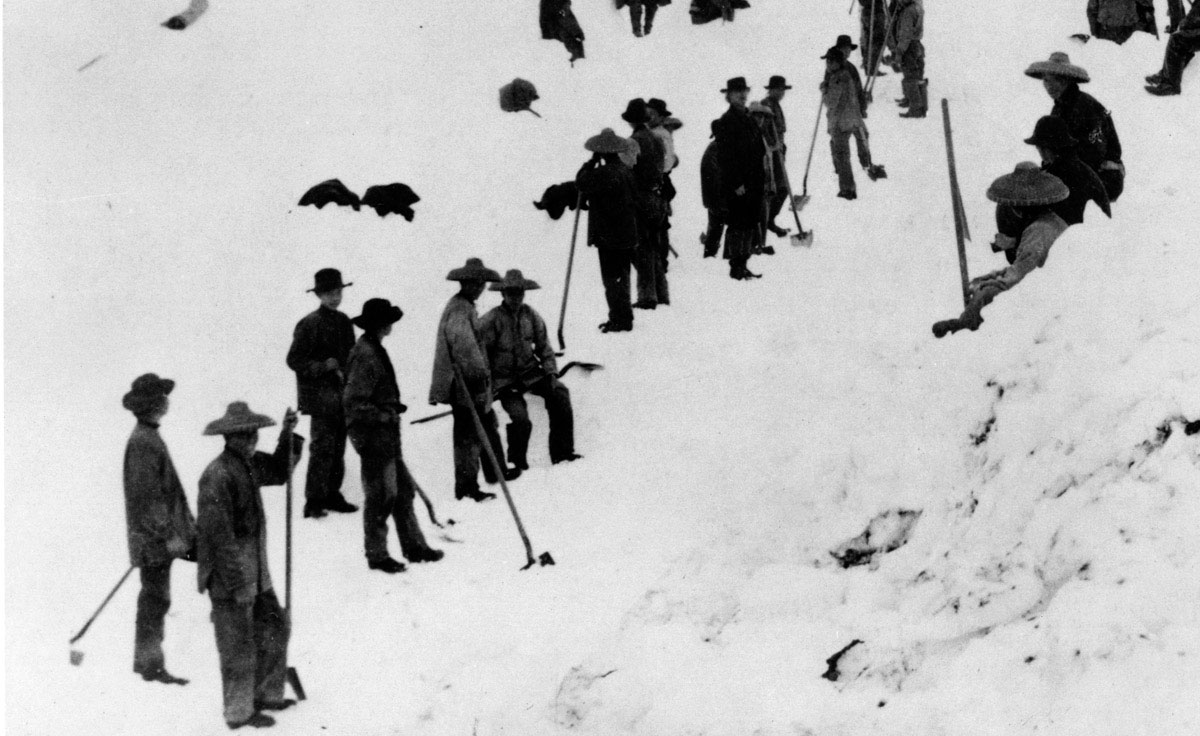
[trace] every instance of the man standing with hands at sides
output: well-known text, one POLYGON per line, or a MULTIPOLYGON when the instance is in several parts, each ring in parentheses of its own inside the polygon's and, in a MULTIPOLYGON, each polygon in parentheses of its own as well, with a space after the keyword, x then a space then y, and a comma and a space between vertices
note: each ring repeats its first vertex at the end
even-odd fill
POLYGON ((662 189, 665 152, 662 142, 648 128, 649 114, 645 101, 639 97, 629 101, 621 117, 632 126, 631 140, 637 144, 637 157, 632 167, 636 187, 638 218, 638 243, 634 264, 637 275, 637 298, 632 307, 642 309, 654 309, 660 304, 669 304, 668 281, 661 265, 665 263, 667 248, 665 238, 666 204, 662 197, 662 189))
POLYGON ((158 431, 159 424, 169 407, 169 397, 175 382, 150 373, 138 377, 123 398, 122 405, 136 416, 137 423, 127 443, 124 461, 124 484, 127 518, 127 533, 131 564, 139 568, 142 585, 137 604, 133 671, 147 681, 184 685, 189 681, 172 675, 165 669, 162 647, 165 616, 170 607, 170 569, 174 558, 196 561, 196 527, 187 500, 167 448, 158 431))
POLYGON ((304 438, 293 434, 297 414, 288 410, 274 454, 257 452, 258 430, 276 424, 272 418, 252 412, 244 401, 230 403, 224 416, 206 425, 204 436, 224 436, 224 451, 207 466, 199 481, 198 524, 199 591, 210 595, 223 687, 224 717, 230 729, 272 726, 275 720, 261 711, 281 711, 296 703, 284 697, 290 625, 273 589, 267 557, 267 525, 260 489, 264 485, 280 485, 287 481, 289 468, 300 456, 304 438))
POLYGON ((315 274, 313 288, 309 289, 320 301, 319 308, 306 316, 296 325, 292 343, 287 356, 287 366, 296 373, 299 412, 311 416, 311 445, 305 489, 304 517, 321 518, 329 511, 348 513, 357 511, 357 507, 347 502, 340 491, 345 471, 344 460, 347 436, 342 401, 347 361, 355 342, 351 320, 338 309, 342 300, 342 289, 353 284, 343 283, 340 271, 326 267, 315 274))
POLYGON ((761 220, 765 181, 765 159, 766 151, 760 131, 750 115, 746 106, 750 89, 744 77, 736 77, 728 80, 726 87, 721 90, 730 106, 719 120, 716 128, 717 151, 720 173, 721 199, 726 208, 726 226, 725 257, 730 261, 730 277, 738 281, 760 277, 748 270, 747 265, 761 220))
MULTIPOLYGON (((771 77, 767 86, 767 96, 760 102, 772 111, 772 122, 776 137, 776 142, 779 148, 773 164, 778 169, 782 169, 785 165, 787 149, 785 138, 786 128, 786 120, 780 103, 788 90, 792 88, 783 76, 776 75, 771 77)), ((777 225, 775 221, 787 199, 787 189, 785 187, 778 190, 769 202, 769 210, 768 229, 777 236, 784 237, 789 231, 777 225)), ((786 178, 781 172, 780 178, 786 178)))
POLYGON ((362 482, 366 499, 363 518, 365 552, 369 568, 392 574, 403 571, 406 566, 390 557, 387 548, 387 518, 393 517, 403 554, 410 562, 432 562, 442 559, 443 553, 428 546, 413 510, 417 487, 401 456, 400 415, 407 409, 402 403, 392 363, 381 343, 404 313, 385 299, 373 298, 364 303, 362 314, 352 320, 364 332, 349 355, 344 405, 349 437, 361 460, 362 482))
MULTIPOLYGON (((490 370, 481 337, 480 321, 474 304, 488 283, 502 281, 497 272, 484 266, 479 258, 468 258, 464 266, 449 271, 447 280, 460 282, 460 290, 447 303, 439 322, 429 400, 430 404, 446 403, 452 406, 456 500, 469 499, 479 502, 494 498, 494 494, 481 492, 477 483, 482 449, 472 411, 481 422, 498 464, 502 463, 505 455, 492 405, 493 399, 490 370), (456 368, 461 374, 469 395, 464 395, 455 374, 456 368)), ((496 471, 489 460, 482 463, 484 478, 490 485, 499 481, 496 471)), ((500 467, 505 480, 513 480, 521 474, 519 468, 500 467)))
POLYGON ((597 248, 600 268, 608 309, 608 319, 598 326, 604 333, 629 331, 633 328, 630 276, 633 255, 638 244, 636 201, 636 187, 631 170, 621 159, 621 154, 629 149, 631 141, 615 134, 611 128, 604 128, 600 134, 587 139, 584 148, 593 153, 593 157, 583 164, 576 177, 576 183, 589 206, 587 244, 597 248))

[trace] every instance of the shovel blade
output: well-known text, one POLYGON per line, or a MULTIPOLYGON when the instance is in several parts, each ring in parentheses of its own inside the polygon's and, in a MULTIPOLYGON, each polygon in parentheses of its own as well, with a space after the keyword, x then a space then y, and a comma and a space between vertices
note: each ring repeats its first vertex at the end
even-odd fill
POLYGON ((804 194, 799 195, 793 195, 793 208, 798 211, 803 209, 810 199, 810 195, 804 194))
POLYGON ((83 660, 84 652, 76 650, 70 650, 70 664, 74 666, 80 666, 83 660))
POLYGON ((811 247, 813 243, 813 231, 810 230, 790 237, 791 243, 793 246, 802 247, 811 247))
POLYGON ((302 701, 306 700, 306 694, 302 685, 296 668, 288 666, 286 672, 287 680, 298 700, 302 701))

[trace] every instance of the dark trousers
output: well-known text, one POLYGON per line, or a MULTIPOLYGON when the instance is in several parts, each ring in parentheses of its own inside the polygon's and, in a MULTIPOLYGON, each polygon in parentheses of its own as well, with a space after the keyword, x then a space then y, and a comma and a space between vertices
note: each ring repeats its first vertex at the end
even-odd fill
POLYGON ((605 295, 608 307, 608 322, 616 326, 631 327, 633 320, 631 305, 631 278, 632 256, 635 251, 631 249, 617 249, 599 248, 598 252, 600 271, 605 291, 605 295))
POLYGON ((666 274, 666 255, 668 248, 665 237, 665 230, 661 225, 653 224, 639 217, 638 223, 639 243, 634 253, 634 264, 637 274, 637 302, 644 305, 670 304, 668 284, 666 274))
POLYGON ((729 260, 731 277, 738 278, 748 270, 747 266, 756 236, 756 227, 737 227, 731 224, 727 229, 725 237, 725 258, 729 260))
POLYGON ((1173 33, 1168 40, 1163 63, 1162 75, 1169 84, 1180 86, 1183 71, 1200 49, 1200 38, 1186 38, 1173 33))
MULTIPOLYGON (((480 470, 482 449, 471 407, 455 404, 452 406, 454 459, 455 465, 455 488, 456 498, 479 492, 478 475, 480 470)), ((475 406, 475 410, 483 426, 498 463, 503 463, 504 449, 498 431, 495 413, 488 407, 475 406)), ((483 458, 482 467, 485 479, 489 484, 498 482, 496 471, 489 459, 483 458)))
POLYGON ((922 113, 927 112, 927 97, 924 82, 925 55, 924 48, 920 41, 912 41, 901 58, 900 63, 903 76, 902 85, 905 97, 909 103, 910 111, 922 113))
POLYGON ((715 256, 720 248, 722 238, 725 228, 724 220, 717 210, 713 209, 707 209, 708 221, 707 228, 704 240, 704 256, 715 256))
POLYGON ((872 20, 872 11, 868 8, 861 8, 861 23, 860 46, 863 62, 863 68, 868 76, 876 69, 877 61, 886 49, 886 42, 887 18, 881 13, 875 13, 872 20))
POLYGON ((658 9, 658 4, 656 0, 630 0, 629 5, 630 15, 632 27, 635 34, 641 31, 650 32, 656 14, 658 9), (643 5, 645 6, 644 15, 645 19, 643 27, 642 23, 643 11, 643 5))
POLYGON ((340 490, 345 474, 344 456, 346 451, 347 436, 344 415, 339 412, 335 414, 312 415, 310 427, 309 457, 306 481, 305 496, 308 505, 321 506, 342 496, 340 490))
MULTIPOLYGON (((548 375, 529 387, 528 393, 541 397, 544 401, 549 419, 549 452, 552 463, 574 454, 573 412, 569 389, 553 375, 548 375)), ((528 407, 523 394, 518 392, 506 392, 501 398, 501 405, 509 418, 509 459, 515 463, 526 460, 526 450, 532 426, 528 416, 528 407)))
POLYGON ((871 160, 866 129, 860 126, 852 130, 841 131, 831 134, 831 151, 835 170, 838 176, 840 192, 856 192, 856 185, 850 161, 850 150, 849 139, 853 135, 855 139, 859 163, 865 168, 871 166, 871 160))
POLYGON ((287 663, 287 647, 290 634, 290 626, 273 590, 267 590, 259 593, 252 602, 240 603, 230 599, 213 599, 211 619, 214 625, 223 683, 224 717, 228 724, 242 723, 255 713, 255 701, 270 702, 283 700, 287 663))
POLYGON ((416 481, 409 472, 400 450, 400 437, 385 431, 379 445, 370 441, 362 442, 356 436, 354 446, 362 460, 362 543, 368 561, 376 562, 388 558, 388 517, 396 526, 396 537, 400 538, 400 551, 406 558, 429 549, 413 508, 416 495, 416 481), (382 441, 395 443, 395 449, 383 447, 382 441))
POLYGON ((141 588, 137 601, 137 609, 135 627, 135 647, 133 669, 136 673, 151 672, 164 667, 164 655, 162 649, 165 616, 169 610, 171 602, 170 579, 171 560, 168 560, 164 565, 140 566, 141 588))

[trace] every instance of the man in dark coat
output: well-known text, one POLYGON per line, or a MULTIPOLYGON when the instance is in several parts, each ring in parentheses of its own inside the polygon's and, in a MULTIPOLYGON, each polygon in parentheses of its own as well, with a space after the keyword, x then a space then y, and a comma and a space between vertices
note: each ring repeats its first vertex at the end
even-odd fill
POLYGON ((305 492, 304 517, 322 518, 327 510, 346 513, 357 511, 357 507, 347 502, 340 490, 345 471, 344 460, 347 438, 342 403, 345 370, 349 353, 354 344, 354 332, 349 318, 338 310, 342 299, 342 289, 353 284, 343 283, 341 273, 331 267, 316 272, 312 292, 320 301, 320 307, 297 323, 286 361, 288 366, 296 374, 299 412, 311 416, 311 441, 305 492))
POLYGON ((575 180, 588 204, 588 245, 597 248, 601 275, 608 307, 608 320, 599 326, 602 332, 621 332, 631 330, 633 325, 630 274, 633 256, 638 244, 636 189, 632 172, 621 160, 620 154, 628 150, 629 142, 606 127, 601 133, 588 139, 584 147, 593 153, 593 157, 581 167, 575 180))
MULTIPOLYGON (((785 116, 781 104, 787 90, 792 88, 783 76, 776 75, 771 77, 767 86, 767 96, 760 102, 771 110, 772 114, 771 120, 774 136, 773 166, 777 177, 782 182, 786 177, 785 169, 787 148, 785 136, 787 128, 785 116)), ((769 203, 769 212, 768 229, 776 235, 781 237, 787 234, 787 229, 778 226, 775 221, 787 199, 788 188, 785 184, 779 187, 769 203)))
POLYGON ((540 8, 539 21, 542 38, 548 40, 559 40, 571 54, 569 61, 573 63, 577 59, 584 58, 584 34, 571 8, 571 0, 540 0, 540 8))
POLYGON ((927 111, 927 81, 924 77, 925 59, 925 50, 922 42, 924 17, 922 0, 896 0, 895 17, 892 23, 893 49, 903 74, 902 87, 905 95, 899 106, 909 108, 900 116, 907 118, 925 118, 927 111))
POLYGON ((491 484, 498 482, 497 469, 507 481, 519 477, 521 470, 504 466, 504 448, 498 433, 496 416, 492 409, 493 397, 491 375, 481 337, 481 329, 475 303, 488 283, 501 281, 499 274, 488 268, 477 258, 469 258, 463 266, 450 271, 446 280, 460 282, 459 292, 448 301, 439 322, 429 400, 430 404, 448 403, 452 409, 456 499, 470 499, 478 502, 493 498, 494 494, 480 492, 478 484, 482 447, 475 420, 481 422, 499 469, 488 460, 481 463, 485 481, 491 484), (456 368, 466 386, 466 396, 456 376, 456 368))
POLYGON ((524 303, 526 291, 541 288, 537 282, 525 278, 519 269, 508 270, 502 281, 491 285, 489 289, 503 293, 503 302, 481 318, 481 333, 497 396, 510 421, 507 427, 508 461, 518 468, 528 470, 527 450, 532 429, 524 393, 540 396, 544 400, 549 419, 549 453, 552 464, 572 461, 581 457, 574 450, 573 412, 568 388, 559 381, 557 365, 544 320, 534 309, 524 303))
POLYGON ((1050 207, 1069 225, 1083 223, 1086 203, 1093 200, 1107 216, 1111 217, 1111 210, 1107 194, 1101 181, 1094 171, 1080 160, 1075 152, 1075 142, 1067 130, 1065 122, 1059 117, 1046 116, 1038 120, 1032 136, 1025 139, 1026 143, 1036 146, 1042 160, 1042 170, 1057 177, 1067 186, 1070 192, 1067 198, 1050 207))
POLYGON ((252 412, 244 401, 230 403, 224 416, 206 425, 204 436, 224 436, 225 450, 205 468, 199 483, 198 528, 199 592, 209 592, 223 685, 224 717, 230 728, 272 726, 275 720, 261 711, 283 710, 296 703, 284 697, 290 623, 273 589, 267 558, 267 524, 260 491, 262 485, 279 485, 287 482, 289 467, 300 455, 304 439, 293 434, 297 414, 288 411, 274 454, 256 452, 259 429, 275 425, 271 418, 252 412))
POLYGON ((1182 6, 1171 8, 1173 30, 1168 41, 1161 70, 1145 79, 1149 84, 1144 88, 1150 93, 1159 96, 1180 95, 1183 71, 1200 49, 1200 3, 1193 3, 1185 18, 1181 16, 1182 6))
POLYGON ((1096 172, 1105 186, 1110 202, 1115 202, 1123 191, 1125 171, 1122 161, 1122 149, 1110 112, 1092 96, 1080 90, 1079 84, 1089 82, 1091 78, 1083 68, 1070 63, 1068 55, 1062 52, 1053 52, 1048 61, 1032 63, 1026 70, 1026 75, 1041 80, 1048 94, 1054 101, 1051 114, 1065 120, 1070 135, 1076 140, 1079 158, 1096 172))
POLYGON ((1158 37, 1153 4, 1153 0, 1088 0, 1086 11, 1091 34, 1097 38, 1113 41, 1118 44, 1122 44, 1131 37, 1134 32, 1139 30, 1158 37))
POLYGON ((715 256, 719 250, 727 216, 726 208, 722 199, 719 152, 717 136, 720 120, 713 120, 710 125, 713 140, 708 144, 700 162, 701 174, 702 202, 707 211, 708 221, 706 232, 699 237, 703 246, 703 257, 707 258, 715 256))
POLYGON ((862 67, 866 75, 883 73, 878 71, 879 60, 885 49, 887 32, 888 16, 885 0, 859 0, 860 8, 860 43, 862 47, 862 67))
POLYGON ((762 137, 747 108, 749 88, 744 77, 736 77, 728 80, 726 87, 722 89, 729 107, 719 120, 717 132, 718 160, 721 173, 721 198, 726 208, 726 227, 725 257, 730 261, 730 277, 738 281, 758 277, 746 268, 762 213, 766 174, 764 166, 765 148, 762 137))
POLYGON ((373 298, 364 303, 362 314, 352 320, 364 332, 349 354, 344 401, 345 420, 351 441, 360 458, 365 502, 363 518, 365 553, 369 568, 393 574, 404 570, 405 566, 390 557, 387 547, 387 519, 393 518, 403 555, 411 562, 438 561, 444 554, 428 546, 413 510, 417 487, 403 459, 401 447, 400 416, 406 409, 401 400, 393 366, 381 342, 401 317, 403 312, 385 299, 373 298))
POLYGON ((162 648, 165 616, 170 607, 170 570, 174 558, 196 561, 196 537, 195 522, 168 450, 158 431, 159 424, 169 407, 169 396, 175 382, 150 373, 138 377, 123 398, 123 406, 135 415, 137 423, 127 443, 124 460, 124 484, 130 564, 139 568, 141 584, 137 605, 133 670, 145 680, 182 685, 189 681, 167 673, 162 648))
POLYGON ((659 138, 648 127, 649 117, 645 101, 640 98, 631 99, 621 116, 633 129, 631 136, 639 151, 633 170, 637 194, 638 220, 638 244, 634 263, 637 273, 637 301, 633 304, 633 308, 654 309, 658 304, 666 305, 670 304, 668 283, 663 265, 667 256, 666 231, 666 204, 662 192, 665 149, 659 138))
POLYGON ((669 4, 671 0, 616 0, 616 7, 618 11, 628 5, 633 34, 637 37, 642 37, 649 34, 652 30, 653 22, 659 6, 669 4))

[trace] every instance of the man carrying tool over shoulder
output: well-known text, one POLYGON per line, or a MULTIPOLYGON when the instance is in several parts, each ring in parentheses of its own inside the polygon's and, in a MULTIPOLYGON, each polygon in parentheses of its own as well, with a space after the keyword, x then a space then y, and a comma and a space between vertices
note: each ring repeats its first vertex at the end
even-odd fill
POLYGON ((527 450, 532 428, 524 395, 527 391, 544 399, 549 419, 549 450, 551 463, 568 462, 582 457, 574 452, 573 412, 568 388, 558 380, 555 354, 549 342, 544 320, 534 309, 524 303, 525 291, 541 288, 535 281, 524 278, 521 270, 513 269, 507 272, 503 280, 490 286, 490 290, 503 292, 503 302, 481 318, 481 336, 497 395, 510 420, 507 427, 508 461, 521 470, 528 469, 527 450))

